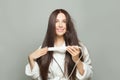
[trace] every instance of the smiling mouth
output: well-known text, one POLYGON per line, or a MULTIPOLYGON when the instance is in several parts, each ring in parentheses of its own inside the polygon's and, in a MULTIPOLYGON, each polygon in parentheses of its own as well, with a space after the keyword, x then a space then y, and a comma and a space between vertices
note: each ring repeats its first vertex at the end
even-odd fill
POLYGON ((57 29, 58 32, 60 32, 64 31, 64 29, 57 29))

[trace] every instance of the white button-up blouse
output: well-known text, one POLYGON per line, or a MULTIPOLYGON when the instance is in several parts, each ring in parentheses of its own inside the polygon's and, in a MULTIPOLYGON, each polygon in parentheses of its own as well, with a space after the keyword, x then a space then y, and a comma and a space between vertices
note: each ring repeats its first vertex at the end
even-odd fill
MULTIPOLYGON (((63 78, 63 73, 61 72, 65 70, 64 69, 64 63, 65 53, 64 55, 65 51, 61 51, 61 52, 54 51, 53 56, 54 57, 53 61, 51 61, 49 68, 49 72, 51 73, 48 73, 48 80, 69 80, 64 77, 63 78), (59 63, 60 67, 58 65, 59 63), (57 64, 56 62, 57 60, 57 64), (61 69, 60 68, 61 66, 61 69), (62 71, 61 70, 62 69, 62 71)), ((85 74, 81 75, 78 70, 76 70, 76 80, 91 80, 92 75, 93 73, 91 64, 91 60, 90 60, 88 51, 86 47, 81 43, 83 51, 82 49, 83 53, 84 59, 84 62, 82 62, 83 64, 84 73, 85 74)), ((29 62, 26 66, 25 71, 25 73, 26 75, 32 77, 34 79, 38 80, 42 80, 40 75, 39 74, 39 67, 36 61, 35 64, 32 70, 31 70, 29 62)), ((60 47, 65 47, 65 44, 64 44, 60 47)))

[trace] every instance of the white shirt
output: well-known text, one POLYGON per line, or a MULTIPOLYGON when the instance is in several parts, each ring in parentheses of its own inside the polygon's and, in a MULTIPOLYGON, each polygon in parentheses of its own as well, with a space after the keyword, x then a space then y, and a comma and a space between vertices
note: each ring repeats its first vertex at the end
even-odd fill
MULTIPOLYGON (((63 73, 61 72, 64 71, 64 58, 65 58, 65 54, 64 53, 65 53, 65 51, 57 52, 57 51, 54 51, 53 56, 55 58, 55 60, 53 59, 53 61, 50 63, 49 70, 50 73, 48 73, 48 80, 68 80, 69 79, 63 78, 63 73), (55 61, 56 60, 58 62, 58 64, 55 61), (60 67, 58 66, 59 63, 60 67), (60 67, 62 68, 60 69, 60 67), (62 71, 61 70, 62 69, 62 71)), ((82 49, 83 49, 83 55, 84 55, 84 62, 82 62, 83 63, 84 74, 83 75, 80 74, 79 71, 77 70, 77 72, 76 72, 76 77, 77 79, 76 80, 90 80, 92 76, 93 73, 93 71, 92 71, 91 61, 89 57, 89 54, 87 48, 81 43, 82 46, 82 49)), ((34 66, 33 69, 31 71, 30 64, 29 63, 26 65, 25 73, 27 76, 31 76, 33 79, 42 80, 40 75, 39 75, 39 67, 36 61, 34 66)), ((61 47, 64 47, 66 45, 64 44, 61 47)))

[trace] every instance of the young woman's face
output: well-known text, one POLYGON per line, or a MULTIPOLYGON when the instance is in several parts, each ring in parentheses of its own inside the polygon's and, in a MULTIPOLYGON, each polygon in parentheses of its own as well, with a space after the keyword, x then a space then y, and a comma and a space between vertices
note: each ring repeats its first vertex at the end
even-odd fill
POLYGON ((56 30, 56 35, 59 36, 63 36, 66 32, 66 17, 63 13, 59 13, 56 18, 55 29, 56 29, 55 32, 56 30))

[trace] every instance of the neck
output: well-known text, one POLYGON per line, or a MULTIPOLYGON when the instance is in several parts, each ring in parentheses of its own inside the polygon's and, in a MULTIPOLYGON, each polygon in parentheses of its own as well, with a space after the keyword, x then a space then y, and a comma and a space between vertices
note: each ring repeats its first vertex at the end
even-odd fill
POLYGON ((64 37, 56 37, 54 45, 55 44, 57 46, 61 46, 65 41, 64 42, 64 37))

